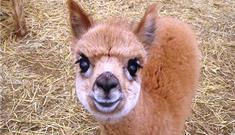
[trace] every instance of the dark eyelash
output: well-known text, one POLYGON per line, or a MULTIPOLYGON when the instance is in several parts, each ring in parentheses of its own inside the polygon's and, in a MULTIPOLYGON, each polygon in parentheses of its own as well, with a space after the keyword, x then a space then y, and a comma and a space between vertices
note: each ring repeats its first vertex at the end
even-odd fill
POLYGON ((76 61, 75 64, 78 64, 80 61, 80 59, 76 61))
POLYGON ((78 54, 80 55, 80 59, 79 59, 74 63, 77 64, 81 61, 82 58, 88 59, 88 57, 87 57, 82 53, 78 54))

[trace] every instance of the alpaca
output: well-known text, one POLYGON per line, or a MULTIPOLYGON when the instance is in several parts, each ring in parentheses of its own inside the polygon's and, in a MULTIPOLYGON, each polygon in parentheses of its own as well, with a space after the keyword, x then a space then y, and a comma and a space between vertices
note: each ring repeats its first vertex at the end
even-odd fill
POLYGON ((76 70, 76 93, 83 106, 99 121, 102 128, 101 134, 112 135, 179 135, 183 133, 185 119, 190 115, 192 98, 198 82, 200 66, 199 64, 200 52, 197 45, 194 33, 188 25, 176 19, 168 17, 161 17, 156 14, 157 9, 155 5, 149 6, 140 22, 136 23, 129 23, 125 19, 113 18, 109 19, 104 22, 95 22, 72 0, 68 0, 68 6, 70 17, 70 22, 73 36, 72 40, 71 51, 76 70))
POLYGON ((16 35, 19 37, 21 37, 25 35, 27 30, 26 29, 26 25, 24 13, 23 8, 23 0, 12 0, 13 7, 14 11, 13 9, 14 13, 13 11, 13 17, 15 21, 16 29, 16 35))

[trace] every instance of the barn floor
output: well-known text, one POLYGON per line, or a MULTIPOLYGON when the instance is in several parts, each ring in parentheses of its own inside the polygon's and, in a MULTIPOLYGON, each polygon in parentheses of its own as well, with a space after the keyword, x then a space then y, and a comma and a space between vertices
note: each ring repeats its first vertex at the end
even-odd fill
MULTIPOLYGON (((99 132, 99 127, 92 117, 82 108, 75 95, 74 79, 75 75, 69 52, 70 36, 70 31, 68 23, 68 15, 65 0, 25 0, 25 12, 28 32, 26 36, 22 38, 16 38, 13 33, 14 29, 14 23, 11 12, 11 2, 8 0, 0 0, 1 4, 0 17, 0 30, 1 34, 0 39, 0 63, 1 67, 0 100, 1 110, 0 117, 0 133, 5 134, 63 134, 70 135, 74 134, 85 135, 92 135, 99 132)), ((157 0, 153 1, 135 0, 116 1, 102 0, 85 0, 79 2, 85 10, 97 20, 104 19, 108 16, 124 16, 138 21, 143 14, 146 7, 151 3, 159 3, 160 11, 160 15, 165 16, 173 16, 192 24, 197 34, 203 56, 200 83, 193 104, 193 113, 191 118, 185 124, 186 128, 185 135, 228 135, 235 134, 235 24, 235 0, 200 0, 196 1, 186 0, 157 0)))

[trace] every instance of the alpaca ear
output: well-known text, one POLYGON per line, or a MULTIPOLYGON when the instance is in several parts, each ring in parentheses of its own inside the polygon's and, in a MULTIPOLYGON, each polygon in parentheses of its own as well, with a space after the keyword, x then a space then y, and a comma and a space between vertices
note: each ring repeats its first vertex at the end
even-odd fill
POLYGON ((69 11, 70 17, 70 22, 72 30, 73 36, 76 38, 80 38, 81 36, 82 35, 90 28, 92 24, 90 18, 88 16, 78 4, 72 0, 68 0, 67 3, 69 11))
POLYGON ((157 12, 156 4, 152 4, 154 5, 150 5, 147 9, 143 17, 139 23, 138 23, 134 29, 134 32, 142 43, 145 45, 151 45, 151 44, 153 41, 155 37, 156 23, 156 19, 158 15, 157 12))

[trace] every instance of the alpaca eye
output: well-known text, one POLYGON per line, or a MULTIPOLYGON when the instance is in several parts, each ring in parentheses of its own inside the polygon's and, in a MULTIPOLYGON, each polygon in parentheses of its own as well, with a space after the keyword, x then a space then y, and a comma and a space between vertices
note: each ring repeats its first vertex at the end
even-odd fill
POLYGON ((132 77, 135 77, 136 75, 136 71, 137 73, 138 69, 142 67, 139 63, 138 59, 136 58, 134 59, 130 59, 128 62, 128 66, 127 67, 128 71, 132 77))
POLYGON ((89 60, 85 55, 81 54, 81 58, 77 61, 76 62, 75 64, 79 64, 81 71, 81 73, 83 73, 87 72, 88 68, 89 70, 90 65, 90 61, 89 60))

